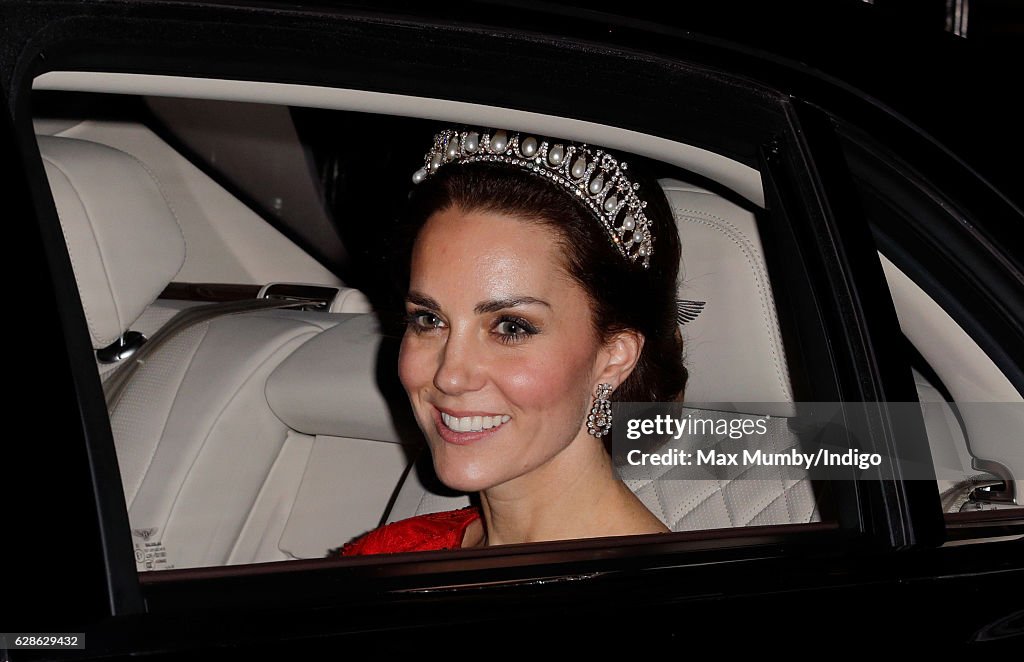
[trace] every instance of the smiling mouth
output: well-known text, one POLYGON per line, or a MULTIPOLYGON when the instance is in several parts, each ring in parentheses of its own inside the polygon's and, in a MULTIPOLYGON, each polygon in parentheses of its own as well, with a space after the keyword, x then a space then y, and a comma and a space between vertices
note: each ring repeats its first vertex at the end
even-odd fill
POLYGON ((479 432, 493 429, 509 421, 511 417, 507 415, 485 416, 476 416, 456 417, 448 414, 442 411, 440 414, 443 424, 449 429, 455 432, 479 432))

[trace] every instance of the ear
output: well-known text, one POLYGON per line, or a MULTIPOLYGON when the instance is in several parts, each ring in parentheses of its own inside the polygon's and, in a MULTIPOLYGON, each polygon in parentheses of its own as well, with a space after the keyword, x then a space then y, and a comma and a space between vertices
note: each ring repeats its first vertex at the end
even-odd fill
POLYGON ((597 383, 610 383, 614 390, 627 379, 637 364, 643 348, 645 339, 641 333, 630 329, 615 334, 602 349, 599 360, 597 383))

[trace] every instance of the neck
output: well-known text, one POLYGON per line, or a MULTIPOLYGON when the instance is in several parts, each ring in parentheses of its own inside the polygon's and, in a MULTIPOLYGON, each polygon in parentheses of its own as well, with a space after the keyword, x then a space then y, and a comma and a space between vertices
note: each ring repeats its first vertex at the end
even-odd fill
POLYGON ((480 493, 483 525, 481 545, 495 545, 667 531, 615 475, 610 458, 601 441, 584 432, 565 449, 543 465, 529 473, 480 493))

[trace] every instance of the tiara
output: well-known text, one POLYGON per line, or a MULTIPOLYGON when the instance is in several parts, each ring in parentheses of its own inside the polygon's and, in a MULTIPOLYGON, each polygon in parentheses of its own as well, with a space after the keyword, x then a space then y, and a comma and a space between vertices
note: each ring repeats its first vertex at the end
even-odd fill
POLYGON ((424 165, 414 173, 412 179, 415 184, 423 182, 443 165, 451 163, 496 162, 518 166, 543 177, 567 190, 591 210, 608 233, 612 242, 623 257, 632 262, 639 262, 648 269, 653 243, 651 225, 644 212, 647 203, 636 195, 640 184, 631 182, 626 175, 628 165, 601 149, 592 150, 585 144, 579 146, 565 145, 514 132, 485 130, 481 131, 446 129, 435 135, 433 147, 426 153, 424 165))

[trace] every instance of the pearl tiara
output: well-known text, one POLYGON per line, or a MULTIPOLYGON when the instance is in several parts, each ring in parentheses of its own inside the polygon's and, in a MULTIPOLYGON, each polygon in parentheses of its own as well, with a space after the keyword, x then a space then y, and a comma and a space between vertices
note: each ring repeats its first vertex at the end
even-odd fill
POLYGON ((653 244, 650 223, 644 212, 647 203, 637 196, 638 183, 631 182, 626 175, 627 165, 601 149, 592 150, 586 145, 577 146, 554 143, 529 135, 506 131, 445 129, 435 135, 433 147, 426 153, 424 166, 414 173, 412 179, 415 184, 423 182, 443 165, 451 163, 496 162, 517 166, 543 177, 567 190, 592 211, 608 233, 612 242, 623 257, 632 262, 639 262, 648 269, 653 244))

